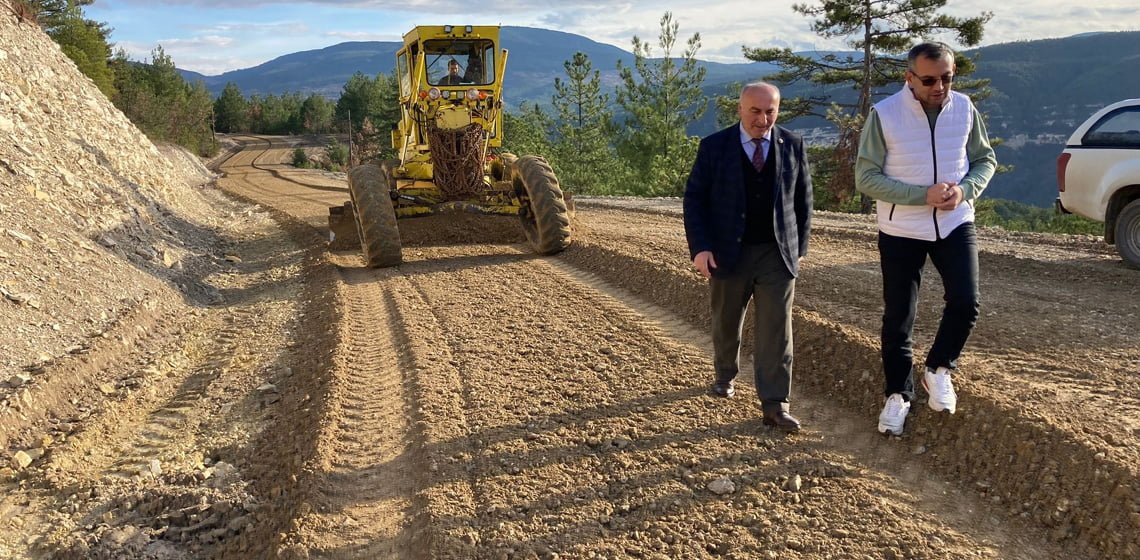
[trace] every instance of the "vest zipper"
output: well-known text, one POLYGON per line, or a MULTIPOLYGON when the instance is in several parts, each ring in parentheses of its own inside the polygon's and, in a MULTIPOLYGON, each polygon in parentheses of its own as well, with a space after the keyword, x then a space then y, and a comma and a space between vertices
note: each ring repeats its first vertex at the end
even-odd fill
MULTIPOLYGON (((934 125, 930 127, 931 132, 932 159, 934 174, 934 180, 932 184, 937 184, 938 181, 936 139, 935 129, 936 127, 937 117, 934 125)), ((941 239, 937 217, 938 208, 934 207, 932 213, 932 218, 936 239, 937 240, 941 239)))

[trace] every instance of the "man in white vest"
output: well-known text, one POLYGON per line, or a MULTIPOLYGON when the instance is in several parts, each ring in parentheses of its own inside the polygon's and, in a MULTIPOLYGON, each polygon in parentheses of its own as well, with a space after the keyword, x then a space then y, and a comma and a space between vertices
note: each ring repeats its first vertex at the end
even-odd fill
POLYGON ((857 190, 877 201, 878 241, 883 282, 884 309, 881 336, 886 403, 879 417, 878 431, 900 436, 914 396, 912 334, 923 269, 928 256, 943 280, 945 306, 936 335, 926 357, 922 383, 929 396, 928 404, 934 411, 955 413, 957 400, 951 377, 978 316, 978 258, 974 220, 974 205, 996 170, 996 159, 980 114, 967 96, 951 90, 955 69, 954 52, 944 43, 921 43, 910 50, 903 89, 873 106, 862 132, 855 170, 857 190))

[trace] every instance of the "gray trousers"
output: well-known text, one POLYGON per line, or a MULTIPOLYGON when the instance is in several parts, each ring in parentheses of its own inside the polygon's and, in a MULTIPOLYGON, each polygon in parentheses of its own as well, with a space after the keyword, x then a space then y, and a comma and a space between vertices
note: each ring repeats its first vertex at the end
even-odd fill
POLYGON ((713 277, 710 281, 715 374, 718 381, 732 381, 739 373, 739 354, 745 314, 750 299, 754 306, 754 328, 753 333, 755 382, 764 412, 787 411, 793 364, 792 308, 795 280, 784 264, 775 242, 759 245, 744 245, 739 265, 732 275, 723 278, 713 277))

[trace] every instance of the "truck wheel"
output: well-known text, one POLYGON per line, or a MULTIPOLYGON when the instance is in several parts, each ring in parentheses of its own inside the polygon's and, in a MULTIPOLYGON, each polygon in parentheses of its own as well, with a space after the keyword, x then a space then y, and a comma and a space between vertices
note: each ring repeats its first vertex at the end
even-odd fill
POLYGON ((349 174, 349 185, 355 207, 363 255, 366 265, 372 268, 396 266, 402 262, 401 243, 394 207, 389 192, 389 180, 385 172, 372 163, 354 167, 349 174))
POLYGON ((1117 217, 1115 227, 1115 244, 1126 265, 1132 268, 1140 269, 1140 198, 1126 205, 1117 217))
POLYGON ((519 214, 527 240, 539 254, 548 255, 560 252, 569 245, 571 234, 569 216, 563 193, 551 167, 544 159, 534 156, 523 156, 517 160, 517 174, 514 179, 515 188, 524 202, 519 214))

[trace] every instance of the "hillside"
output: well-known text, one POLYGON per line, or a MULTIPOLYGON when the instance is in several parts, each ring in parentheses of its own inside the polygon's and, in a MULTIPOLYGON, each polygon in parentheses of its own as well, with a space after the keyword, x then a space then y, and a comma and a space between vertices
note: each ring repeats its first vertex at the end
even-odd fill
POLYGON ((7 11, 0 11, 0 136, 0 169, 2 232, 0 236, 0 292, 0 321, 6 328, 0 351, 0 380, 8 379, 30 364, 46 363, 86 345, 92 334, 108 330, 157 295, 175 295, 179 284, 194 290, 203 271, 195 269, 205 256, 203 229, 217 225, 216 196, 195 187, 209 182, 212 176, 195 157, 170 147, 157 148, 70 63, 55 43, 27 23, 16 23, 7 11))
MULTIPOLYGON (((261 505, 259 516, 270 515, 280 507, 267 498, 262 505, 209 450, 257 436, 248 422, 231 420, 207 429, 204 445, 181 462, 159 452, 170 423, 201 406, 198 392, 214 370, 204 363, 200 341, 227 334, 234 309, 212 308, 241 295, 243 287, 226 283, 236 259, 231 241, 236 232, 272 223, 251 205, 235 203, 212 185, 216 176, 196 157, 176 147, 156 146, 128 121, 37 26, 14 18, 6 0, 0 3, 0 334, 0 558, 187 558, 200 543, 172 553, 182 526, 217 531, 221 519, 243 534, 227 541, 235 552, 282 530, 269 523, 245 530, 253 509, 261 505), (168 543, 153 542, 128 520, 142 510, 164 516, 168 543), (208 520, 182 510, 191 506, 227 512, 208 520), (159 398, 158 408, 143 407, 131 397, 159 398), (163 418, 151 427, 136 425, 139 418, 163 418), (148 489, 138 483, 142 472, 152 481, 148 489)), ((206 344, 206 364, 225 353, 206 344)), ((174 431, 193 434, 194 427, 181 423, 174 431)), ((262 468, 271 473, 283 469, 276 463, 262 468)), ((270 459, 276 452, 260 451, 257 456, 270 459)), ((288 449, 288 441, 269 448, 288 449)))

